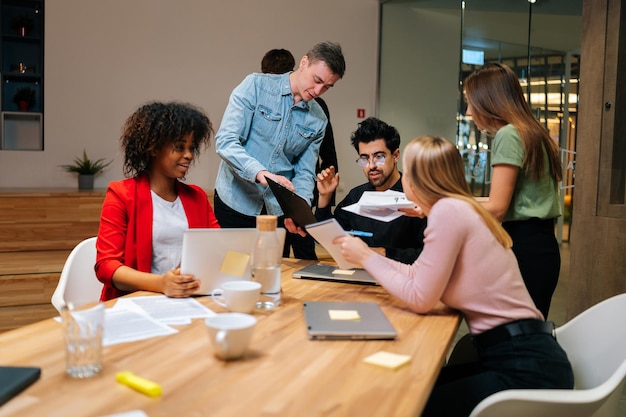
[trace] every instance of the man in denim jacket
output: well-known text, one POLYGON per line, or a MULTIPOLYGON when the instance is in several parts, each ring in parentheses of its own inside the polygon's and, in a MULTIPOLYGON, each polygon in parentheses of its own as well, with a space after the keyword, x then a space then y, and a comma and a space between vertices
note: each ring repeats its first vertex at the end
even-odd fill
POLYGON ((255 227, 257 215, 264 213, 282 216, 282 211, 272 192, 267 185, 266 176, 293 190, 308 201, 312 200, 315 181, 315 169, 320 146, 327 124, 327 119, 321 107, 312 99, 321 95, 342 78, 345 71, 345 63, 340 45, 330 42, 323 42, 316 45, 301 59, 299 67, 296 71, 280 75, 254 73, 249 75, 233 90, 216 137, 216 152, 222 159, 218 172, 214 200, 214 210, 221 227, 255 227))

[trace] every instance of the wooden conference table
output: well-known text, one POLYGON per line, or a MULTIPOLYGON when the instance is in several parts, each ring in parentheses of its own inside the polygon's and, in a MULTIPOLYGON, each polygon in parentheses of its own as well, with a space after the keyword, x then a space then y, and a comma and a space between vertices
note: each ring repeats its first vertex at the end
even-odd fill
MULTIPOLYGON (((50 319, 0 334, 0 365, 37 366, 43 370, 39 380, 0 408, 0 416, 53 416, 94 417, 142 409, 149 417, 234 416, 382 416, 419 416, 458 328, 461 316, 443 305, 428 315, 416 315, 380 287, 309 280, 291 279, 292 272, 312 262, 284 258, 282 270, 282 304, 274 311, 254 314, 258 320, 250 347, 245 357, 237 361, 223 362, 214 357, 203 320, 195 320, 190 325, 178 326, 179 334, 104 347, 102 374, 89 379, 75 380, 65 375, 65 358, 60 322, 50 319), (302 301, 376 301, 399 333, 395 341, 312 341, 308 339, 302 309, 302 301), (159 383, 164 391, 161 397, 151 398, 116 382, 115 373, 126 370, 159 383), (409 363, 395 370, 363 363, 364 358, 380 350, 412 356, 409 363)), ((216 312, 226 311, 207 297, 198 297, 199 301, 216 312)))

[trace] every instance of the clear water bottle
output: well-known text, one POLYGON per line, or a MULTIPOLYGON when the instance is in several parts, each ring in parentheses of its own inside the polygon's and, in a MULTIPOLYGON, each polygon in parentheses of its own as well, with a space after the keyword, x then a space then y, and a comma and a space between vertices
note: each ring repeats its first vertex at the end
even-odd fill
POLYGON ((261 283, 261 295, 260 300, 257 304, 257 308, 264 309, 272 309, 279 305, 280 301, 281 281, 280 283, 282 248, 280 246, 276 231, 277 223, 277 217, 270 215, 260 215, 256 217, 257 227, 257 240, 253 250, 251 263, 252 267, 252 280, 261 283))

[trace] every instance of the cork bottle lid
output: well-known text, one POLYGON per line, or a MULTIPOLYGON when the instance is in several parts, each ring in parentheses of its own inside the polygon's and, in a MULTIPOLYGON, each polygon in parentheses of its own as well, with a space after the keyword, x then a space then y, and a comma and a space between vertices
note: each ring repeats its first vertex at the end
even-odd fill
POLYGON ((256 218, 257 228, 261 231, 275 231, 277 226, 277 216, 269 215, 258 215, 256 218))

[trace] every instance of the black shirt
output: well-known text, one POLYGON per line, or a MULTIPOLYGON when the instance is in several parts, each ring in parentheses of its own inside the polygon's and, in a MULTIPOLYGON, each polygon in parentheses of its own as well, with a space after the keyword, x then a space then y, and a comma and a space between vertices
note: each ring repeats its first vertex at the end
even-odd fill
MULTIPOLYGON (((404 263, 411 264, 416 260, 423 248, 424 230, 427 224, 426 218, 411 217, 404 215, 389 222, 384 222, 366 217, 344 210, 343 207, 357 203, 365 191, 376 191, 374 187, 368 182, 352 189, 344 199, 335 207, 334 217, 345 230, 356 230, 374 233, 372 237, 360 237, 371 247, 385 247, 387 257, 404 263)), ((324 208, 316 208, 315 217, 320 221, 333 217, 330 205, 324 208)), ((400 178, 390 189, 396 191, 403 192, 400 178)))

